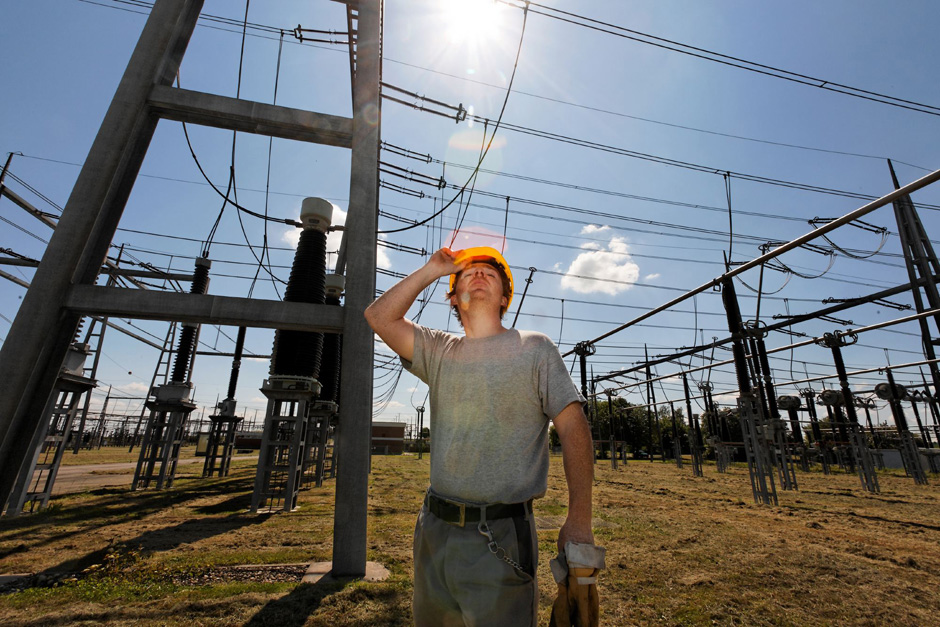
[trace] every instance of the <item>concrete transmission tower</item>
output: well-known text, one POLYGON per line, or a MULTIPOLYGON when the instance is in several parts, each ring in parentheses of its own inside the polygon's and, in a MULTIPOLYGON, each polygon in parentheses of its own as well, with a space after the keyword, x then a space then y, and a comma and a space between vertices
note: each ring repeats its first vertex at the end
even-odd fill
POLYGON ((139 40, 55 230, 0 353, 0 377, 5 391, 0 397, 0 504, 7 502, 36 430, 45 428, 42 417, 82 315, 91 315, 174 321, 187 324, 214 324, 342 334, 341 408, 338 422, 337 455, 342 461, 337 477, 332 566, 335 576, 365 575, 369 438, 372 407, 373 335, 362 314, 374 297, 380 130, 381 0, 346 1, 353 115, 349 118, 176 88, 172 85, 202 9, 203 0, 156 0, 139 40), (159 293, 95 285, 96 281, 157 126, 161 119, 351 149, 351 161, 348 215, 336 272, 346 276, 345 303, 341 306, 230 297, 207 294, 159 293))

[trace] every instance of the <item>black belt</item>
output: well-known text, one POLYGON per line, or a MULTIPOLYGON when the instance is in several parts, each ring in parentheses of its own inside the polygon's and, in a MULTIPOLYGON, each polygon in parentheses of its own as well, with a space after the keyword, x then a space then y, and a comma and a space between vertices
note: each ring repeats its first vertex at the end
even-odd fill
POLYGON ((481 519, 481 514, 485 510, 486 520, 519 517, 525 517, 530 510, 531 501, 508 504, 501 503, 489 504, 484 507, 471 505, 442 498, 429 493, 426 497, 425 501, 430 512, 445 522, 462 527, 467 523, 478 523, 481 519))

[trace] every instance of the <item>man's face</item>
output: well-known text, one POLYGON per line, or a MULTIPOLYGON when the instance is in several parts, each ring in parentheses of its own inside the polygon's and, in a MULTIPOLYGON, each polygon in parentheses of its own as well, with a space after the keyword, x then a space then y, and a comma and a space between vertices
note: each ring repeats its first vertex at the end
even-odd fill
POLYGON ((465 268, 457 278, 452 299, 452 303, 463 310, 468 308, 471 301, 478 300, 493 302, 497 309, 507 306, 508 301, 503 295, 502 277, 497 269, 484 262, 474 262, 465 268))

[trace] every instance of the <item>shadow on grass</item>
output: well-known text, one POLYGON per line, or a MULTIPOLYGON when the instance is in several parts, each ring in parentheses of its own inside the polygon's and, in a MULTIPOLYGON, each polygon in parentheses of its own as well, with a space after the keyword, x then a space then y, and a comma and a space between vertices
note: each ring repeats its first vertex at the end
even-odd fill
POLYGON ((170 550, 183 544, 196 542, 214 536, 238 530, 248 526, 262 523, 270 518, 271 514, 259 514, 239 513, 223 517, 191 519, 170 527, 163 527, 146 532, 134 538, 121 542, 117 547, 111 546, 91 552, 83 556, 67 560, 43 572, 47 573, 80 572, 95 564, 101 564, 109 552, 122 549, 135 550, 140 549, 144 554, 170 550))
POLYGON ((325 598, 342 590, 350 582, 334 582, 332 583, 301 584, 288 594, 283 597, 269 602, 256 613, 249 621, 245 623, 245 627, 258 627, 276 625, 283 627, 300 627, 305 624, 309 616, 319 608, 325 598))
POLYGON ((243 627, 302 627, 313 614, 324 605, 336 605, 335 610, 322 618, 328 619, 330 625, 382 626, 411 625, 410 616, 401 606, 401 592, 381 584, 370 584, 359 586, 351 586, 356 580, 320 582, 314 584, 301 584, 290 593, 264 605, 243 627), (338 599, 331 599, 335 595, 338 599))
POLYGON ((201 513, 217 513, 245 511, 253 486, 253 473, 243 473, 243 476, 232 476, 222 479, 210 479, 178 480, 173 488, 161 491, 147 490, 131 491, 125 488, 101 488, 87 493, 100 498, 74 506, 62 505, 56 502, 52 508, 32 514, 0 518, 0 541, 11 543, 20 538, 27 540, 26 549, 52 543, 77 535, 90 528, 105 528, 113 524, 122 524, 135 519, 140 519, 173 506, 184 506, 189 502, 222 494, 237 494, 222 503, 204 508, 211 511, 195 510, 201 513), (59 533, 45 535, 36 531, 51 525, 64 530, 59 533))
POLYGON ((247 511, 251 504, 252 495, 251 491, 236 495, 219 503, 194 508, 194 511, 200 514, 210 515, 230 512, 247 511))

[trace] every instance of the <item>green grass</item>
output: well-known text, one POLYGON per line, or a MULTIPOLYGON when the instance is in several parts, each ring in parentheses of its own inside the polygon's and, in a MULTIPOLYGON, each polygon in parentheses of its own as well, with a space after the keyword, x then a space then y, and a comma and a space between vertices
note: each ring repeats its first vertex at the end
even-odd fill
MULTIPOLYGON (((799 474, 800 491, 778 493, 779 507, 754 506, 746 469, 734 468, 721 475, 709 464, 700 479, 669 464, 643 462, 615 470, 600 462, 595 470, 595 537, 607 550, 608 570, 600 575, 603 625, 802 625, 930 624, 940 610, 940 497, 936 485, 916 486, 906 476, 881 474, 882 494, 865 493, 854 474, 799 474)), ((247 511, 255 472, 251 462, 234 463, 231 477, 208 479, 184 474, 168 492, 109 488, 55 498, 50 509, 34 515, 0 519, 0 572, 74 573, 59 584, 0 594, 0 625, 265 625, 407 625, 411 623, 411 531, 428 479, 429 457, 374 457, 370 485, 367 557, 391 570, 389 580, 379 583, 347 582, 325 585, 235 580, 226 575, 232 565, 299 564, 331 559, 335 482, 301 492, 300 507, 291 513, 251 514, 247 511)), ((567 500, 560 458, 552 457, 548 494, 535 505, 539 528, 541 622, 546 624, 555 590, 547 564, 554 555, 557 526, 563 519, 567 500)))

